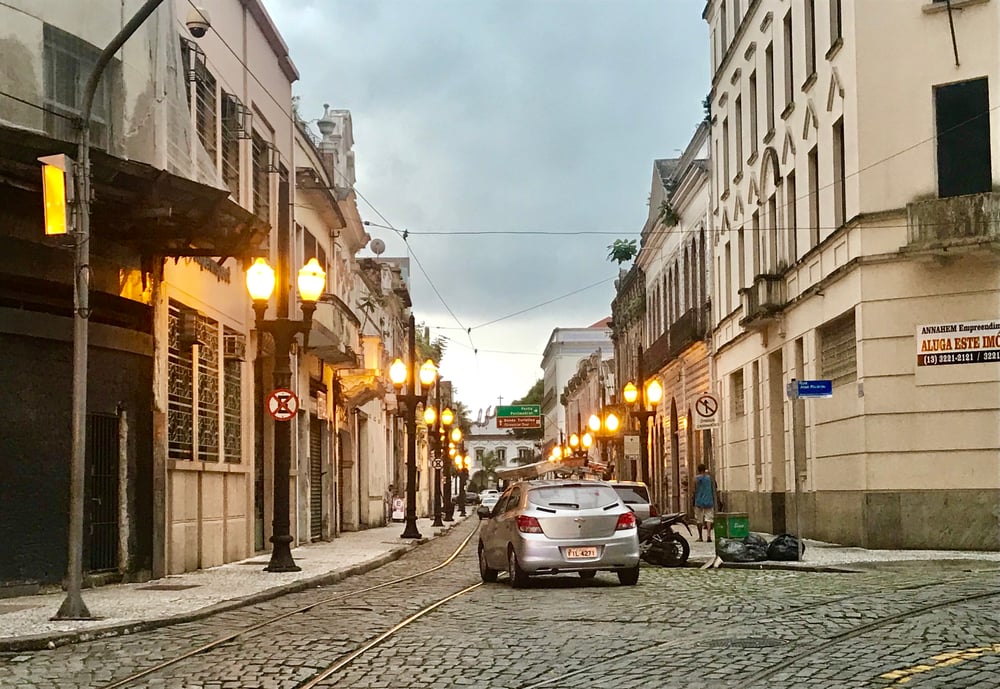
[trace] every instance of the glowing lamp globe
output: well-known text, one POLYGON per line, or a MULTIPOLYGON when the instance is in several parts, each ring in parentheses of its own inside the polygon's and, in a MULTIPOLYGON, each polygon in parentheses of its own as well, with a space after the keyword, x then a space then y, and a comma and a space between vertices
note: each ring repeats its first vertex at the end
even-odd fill
POLYGON ((605 422, 605 427, 608 432, 614 433, 619 429, 620 425, 620 421, 617 416, 617 415, 612 412, 609 412, 606 417, 605 422))
POLYGON ((596 414, 592 414, 588 420, 588 425, 590 429, 595 432, 599 431, 601 426, 600 418, 596 414))
POLYGON ((433 385, 437 377, 437 369, 434 363, 431 359, 427 359, 421 366, 419 370, 419 379, 422 386, 427 387, 433 385))
POLYGON ((646 397, 649 403, 656 405, 662 400, 663 394, 663 389, 658 380, 654 379, 648 385, 646 389, 646 397))
POLYGON ((265 258, 257 258, 246 272, 246 285, 251 298, 256 302, 265 302, 269 300, 274 290, 276 281, 274 269, 270 267, 265 258))
POLYGON ((437 416, 436 411, 434 407, 426 407, 423 416, 425 424, 429 426, 434 424, 436 420, 437 416))
POLYGON ((311 258, 298 272, 297 284, 300 297, 303 301, 313 303, 317 302, 325 289, 326 279, 326 275, 316 258, 311 258))
POLYGON ((399 358, 396 358, 390 366, 389 373, 390 379, 396 387, 400 387, 407 381, 407 368, 403 361, 399 358))
POLYGON ((446 407, 441 414, 441 423, 446 426, 451 425, 454 420, 454 414, 451 409, 446 407))
POLYGON ((460 428, 456 427, 451 432, 450 437, 453 442, 457 443, 461 441, 462 437, 462 432, 460 428))
POLYGON ((593 437, 589 432, 582 435, 582 444, 584 448, 590 448, 593 443, 593 437))
POLYGON ((580 444, 580 439, 578 435, 574 433, 570 435, 569 439, 569 443, 570 447, 575 448, 580 444))
POLYGON ((630 382, 625 385, 623 392, 623 397, 626 403, 632 404, 638 399, 638 390, 635 384, 630 382))

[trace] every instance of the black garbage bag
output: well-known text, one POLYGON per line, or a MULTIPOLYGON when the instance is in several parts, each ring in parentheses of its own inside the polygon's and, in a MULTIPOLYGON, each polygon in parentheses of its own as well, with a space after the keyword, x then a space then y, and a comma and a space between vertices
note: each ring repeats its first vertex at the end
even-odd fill
MULTIPOLYGON (((800 543, 799 539, 793 535, 785 533, 775 537, 767 547, 767 559, 775 561, 794 561, 798 560, 798 550, 800 543)), ((804 552, 805 548, 803 543, 802 547, 804 552)))
POLYGON ((728 539, 724 538, 718 539, 717 548, 717 555, 725 562, 757 562, 767 559, 767 544, 765 540, 756 534, 751 534, 742 539, 728 539))

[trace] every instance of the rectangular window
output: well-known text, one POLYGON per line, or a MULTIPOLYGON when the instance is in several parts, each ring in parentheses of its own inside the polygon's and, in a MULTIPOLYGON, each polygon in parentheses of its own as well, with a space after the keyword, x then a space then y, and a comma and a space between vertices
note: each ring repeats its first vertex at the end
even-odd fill
POLYGON ((502 465, 506 464, 506 448, 497 448, 495 451, 496 455, 496 459, 499 464, 502 465))
POLYGON ((768 129, 768 134, 773 133, 775 126, 775 111, 774 100, 775 96, 774 87, 774 67, 773 44, 769 44, 765 50, 766 88, 765 96, 766 100, 766 122, 768 129))
POLYGON ((266 221, 270 222, 270 216, 271 194, 269 168, 269 149, 264 138, 255 131, 252 136, 253 210, 256 215, 266 221))
POLYGON ((779 227, 777 209, 777 192, 775 192, 768 198, 767 211, 768 218, 767 243, 768 253, 766 259, 766 263, 768 267, 768 272, 775 273, 778 268, 778 237, 779 227))
POLYGON ((805 25, 806 57, 806 79, 812 77, 816 72, 816 23, 815 0, 805 0, 805 25))
MULTIPOLYGON (((54 138, 66 141, 76 141, 75 119, 80 116, 86 82, 101 54, 101 50, 75 36, 45 23, 43 30, 43 78, 44 82, 45 130, 54 138)), ((110 140, 109 131, 112 108, 112 85, 118 85, 120 61, 113 59, 102 76, 95 92, 91 116, 91 146, 107 148, 110 140)))
POLYGON ((857 351, 855 317, 853 310, 818 328, 820 344, 820 378, 832 380, 834 386, 857 380, 857 351))
POLYGON ((742 369, 739 369, 730 374, 731 413, 734 418, 745 415, 745 399, 744 374, 742 369))
POLYGON ((730 313, 732 310, 732 267, 731 244, 727 241, 725 245, 725 265, 724 272, 726 284, 725 285, 725 312, 723 315, 730 313))
POLYGON ((758 127, 758 88, 756 71, 751 73, 749 80, 749 96, 750 100, 749 104, 750 124, 750 150, 751 156, 756 155, 758 148, 758 140, 759 136, 758 127))
POLYGON ((833 126, 834 188, 834 204, 835 220, 834 225, 839 229, 847 220, 846 206, 846 193, 844 126, 842 115, 833 126))
POLYGON ((786 195, 786 225, 788 229, 788 252, 790 264, 794 264, 797 260, 798 256, 797 241, 797 214, 796 205, 797 201, 796 196, 796 176, 794 170, 788 173, 785 183, 786 195))
POLYGON ((830 0, 830 42, 832 47, 842 40, 843 32, 842 0, 830 0))
POLYGON ((752 269, 751 280, 761 273, 761 248, 763 239, 761 231, 760 217, 759 211, 755 211, 752 215, 752 230, 751 234, 752 250, 752 269))
POLYGON ((743 145, 742 141, 743 125, 742 96, 737 96, 735 103, 735 142, 736 164, 736 174, 739 175, 742 173, 743 160, 743 145))
POLYGON ((199 314, 196 323, 198 343, 197 378, 197 435, 198 459, 202 461, 217 461, 219 457, 219 439, 220 435, 219 412, 219 390, 220 386, 219 365, 220 341, 217 322, 199 314))
POLYGON ((792 11, 790 8, 784 18, 783 24, 784 44, 784 78, 785 106, 786 108, 792 104, 794 99, 794 58, 792 24, 792 11))
POLYGON ((737 290, 747 286, 745 271, 746 264, 745 232, 742 226, 737 233, 737 258, 738 262, 737 273, 738 282, 737 283, 737 290))
POLYGON ((224 344, 223 397, 223 430, 224 460, 229 463, 240 463, 242 459, 242 373, 244 340, 242 335, 228 328, 223 329, 224 344))
POLYGON ((727 6, 728 0, 722 0, 720 11, 720 24, 721 46, 721 54, 724 55, 728 48, 728 27, 727 6))
POLYGON ((195 62, 195 120, 198 137, 203 147, 208 154, 213 165, 216 165, 216 153, 217 149, 216 140, 217 130, 216 123, 217 93, 216 80, 203 63, 195 62))
POLYGON ((168 413, 167 417, 168 437, 168 458, 178 460, 194 460, 194 419, 195 415, 193 346, 190 338, 186 337, 186 325, 194 315, 172 300, 169 305, 168 318, 168 413))
POLYGON ((729 134, 729 120, 727 116, 723 121, 722 135, 723 141, 723 151, 722 155, 723 167, 723 177, 724 191, 728 193, 730 184, 730 157, 729 134))
POLYGON ((221 117, 221 169, 223 178, 235 200, 239 203, 240 197, 240 141, 242 129, 244 112, 243 106, 235 95, 223 92, 222 96, 221 117))
POLYGON ((992 189, 991 166, 988 80, 983 78, 934 88, 937 143, 938 193, 941 198, 945 197, 988 192, 992 189))
POLYGON ((808 156, 809 196, 809 216, 810 246, 813 247, 819 244, 820 238, 820 230, 819 177, 818 144, 810 150, 808 156))
POLYGON ((485 450, 482 448, 476 448, 475 452, 476 460, 479 465, 483 465, 483 459, 485 455, 485 450))

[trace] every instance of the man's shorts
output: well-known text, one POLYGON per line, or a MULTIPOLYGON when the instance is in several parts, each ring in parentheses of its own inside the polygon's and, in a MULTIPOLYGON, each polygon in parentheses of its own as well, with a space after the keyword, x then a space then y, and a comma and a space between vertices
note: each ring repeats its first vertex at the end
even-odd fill
POLYGON ((699 524, 706 522, 714 522, 714 515, 713 508, 696 507, 694 508, 695 522, 699 524))

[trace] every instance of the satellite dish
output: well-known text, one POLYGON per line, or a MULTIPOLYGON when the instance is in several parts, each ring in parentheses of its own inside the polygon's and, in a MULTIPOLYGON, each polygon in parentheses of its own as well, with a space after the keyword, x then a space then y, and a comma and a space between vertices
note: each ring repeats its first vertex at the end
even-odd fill
POLYGON ((386 247, 385 243, 382 239, 376 238, 370 242, 370 248, 372 252, 378 256, 385 252, 386 247))

